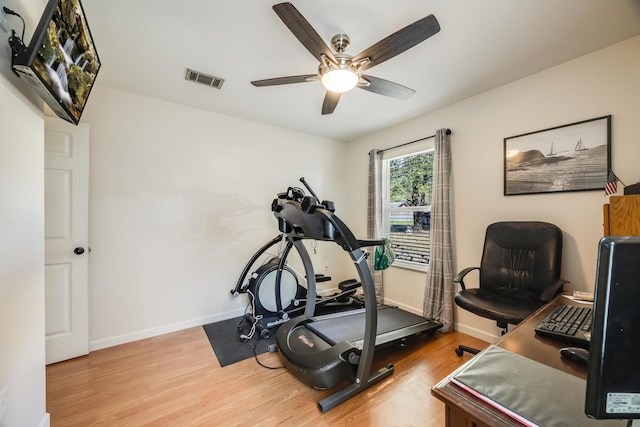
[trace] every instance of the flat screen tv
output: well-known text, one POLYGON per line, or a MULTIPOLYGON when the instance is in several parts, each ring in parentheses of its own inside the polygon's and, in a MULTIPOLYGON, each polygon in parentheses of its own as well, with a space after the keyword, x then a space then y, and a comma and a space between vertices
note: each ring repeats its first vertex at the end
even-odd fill
POLYGON ((603 238, 599 241, 591 336, 587 376, 585 411, 587 415, 597 419, 617 418, 630 420, 640 418, 640 236, 612 236, 603 238))
POLYGON ((14 71, 29 82, 40 96, 59 117, 77 125, 81 117, 101 65, 80 0, 49 0, 28 47, 20 41, 12 44, 13 55, 12 66, 14 71))

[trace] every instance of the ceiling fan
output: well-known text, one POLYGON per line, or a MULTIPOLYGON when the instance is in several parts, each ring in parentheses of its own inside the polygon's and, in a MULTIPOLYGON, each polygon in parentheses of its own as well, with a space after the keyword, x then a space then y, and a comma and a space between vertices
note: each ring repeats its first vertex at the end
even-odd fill
POLYGON ((376 43, 355 56, 345 54, 350 42, 349 37, 344 34, 335 35, 330 41, 336 53, 333 53, 309 23, 292 4, 287 2, 274 5, 273 9, 293 34, 320 63, 316 74, 299 75, 252 81, 253 85, 258 87, 307 82, 321 80, 327 91, 323 102, 322 115, 333 113, 342 94, 356 87, 378 94, 406 100, 416 92, 412 89, 387 80, 363 74, 367 70, 413 47, 440 31, 439 23, 433 15, 429 15, 407 26, 376 43))

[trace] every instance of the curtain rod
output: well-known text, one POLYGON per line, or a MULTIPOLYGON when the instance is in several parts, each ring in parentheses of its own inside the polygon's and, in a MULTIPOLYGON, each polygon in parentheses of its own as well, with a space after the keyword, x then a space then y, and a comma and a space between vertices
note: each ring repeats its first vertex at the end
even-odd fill
MULTIPOLYGON (((380 153, 397 148, 415 143, 436 137, 436 135, 432 135, 427 137, 426 137, 415 140, 384 149, 380 150, 377 151, 380 152, 380 153)), ((447 128, 446 130, 446 134, 449 135, 453 132, 451 130, 447 128)))

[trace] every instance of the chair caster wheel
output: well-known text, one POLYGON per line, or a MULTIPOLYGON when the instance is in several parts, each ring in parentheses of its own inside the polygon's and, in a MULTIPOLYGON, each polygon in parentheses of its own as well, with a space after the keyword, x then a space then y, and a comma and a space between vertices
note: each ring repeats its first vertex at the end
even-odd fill
POLYGON ((462 357, 464 352, 460 347, 457 347, 455 350, 456 355, 460 357, 462 357))

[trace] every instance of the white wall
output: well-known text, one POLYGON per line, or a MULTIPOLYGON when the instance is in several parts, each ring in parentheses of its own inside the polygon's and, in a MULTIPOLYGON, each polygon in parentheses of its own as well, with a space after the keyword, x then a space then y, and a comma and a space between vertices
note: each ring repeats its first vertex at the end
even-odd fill
MULTIPOLYGON (((434 134, 436 129, 446 127, 452 129, 452 182, 454 242, 454 253, 456 272, 465 266, 478 266, 486 225, 499 220, 540 220, 555 223, 563 230, 564 243, 562 277, 572 282, 565 289, 593 291, 594 284, 597 243, 602 234, 602 205, 607 202, 603 191, 573 192, 535 195, 503 196, 503 138, 611 114, 612 118, 612 169, 627 185, 640 181, 638 162, 640 158, 640 121, 637 116, 640 111, 640 37, 636 37, 613 46, 419 117, 380 132, 349 143, 347 149, 354 183, 349 211, 351 223, 366 216, 367 152, 372 148, 384 148, 434 134)), ((422 311, 425 274, 392 268, 385 272, 385 297, 399 305, 422 311)), ((457 328, 489 340, 498 333, 495 323, 456 309, 457 328)), ((366 230, 362 221, 359 231, 366 230)))
MULTIPOLYGON (((247 301, 246 295, 233 299, 230 294, 244 265, 255 251, 278 233, 276 222, 270 210, 272 200, 289 186, 302 186, 298 179, 304 175, 321 198, 334 199, 340 211, 343 195, 344 143, 294 132, 191 108, 104 87, 96 86, 82 121, 90 123, 91 141, 90 230, 90 284, 91 348, 95 349, 143 337, 243 314, 247 301)), ((349 259, 337 245, 319 244, 319 254, 314 256, 316 268, 323 269, 324 261, 328 261, 331 274, 339 278, 349 259)))
POLYGON ((41 426, 45 417, 44 301, 44 180, 43 161, 44 127, 42 115, 25 104, 25 99, 15 92, 4 76, 0 76, 0 120, 3 129, 0 141, 0 391, 7 387, 8 406, 6 416, 0 426, 41 426))
MULTIPOLYGON (((0 138, 0 391, 7 387, 7 410, 0 427, 24 426, 28 427, 49 426, 49 419, 45 405, 46 388, 45 383, 44 270, 44 122, 41 102, 33 90, 12 73, 10 63, 10 50, 4 33, 0 31, 0 126, 2 130, 0 138)), ((33 29, 44 7, 42 0, 7 0, 3 5, 21 14, 26 21, 28 29, 33 29)), ((9 25, 19 31, 23 25, 17 18, 9 17, 9 25)), ((27 43, 30 35, 27 30, 27 43)))
POLYGON ((44 310, 44 219, 43 151, 44 137, 42 112, 37 110, 17 89, 15 85, 21 86, 17 79, 11 76, 9 57, 4 55, 0 60, 3 72, 0 76, 0 123, 2 130, 0 141, 0 370, 0 391, 7 387, 7 412, 0 426, 35 426, 48 424, 48 418, 45 413, 44 310))

